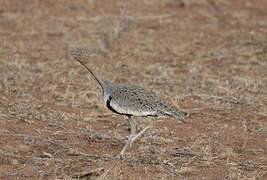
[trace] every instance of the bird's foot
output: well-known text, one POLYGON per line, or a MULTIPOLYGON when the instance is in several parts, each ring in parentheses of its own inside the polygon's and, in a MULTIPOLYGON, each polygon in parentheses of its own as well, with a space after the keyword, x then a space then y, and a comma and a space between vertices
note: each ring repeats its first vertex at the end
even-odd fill
POLYGON ((113 158, 116 160, 123 160, 124 159, 123 155, 119 154, 120 155, 117 155, 113 158))
POLYGON ((184 111, 184 116, 187 117, 188 117, 190 113, 188 111, 184 111))

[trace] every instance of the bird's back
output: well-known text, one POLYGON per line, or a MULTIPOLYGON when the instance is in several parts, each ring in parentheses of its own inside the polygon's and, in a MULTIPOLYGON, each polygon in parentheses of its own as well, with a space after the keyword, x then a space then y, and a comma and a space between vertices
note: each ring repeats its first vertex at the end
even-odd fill
POLYGON ((108 92, 108 97, 106 103, 109 108, 114 111, 121 114, 136 116, 168 116, 166 115, 172 116, 184 122, 184 115, 180 114, 176 108, 165 102, 160 98, 153 93, 149 92, 142 88, 134 86, 119 84, 121 85, 111 85, 106 89, 108 92))

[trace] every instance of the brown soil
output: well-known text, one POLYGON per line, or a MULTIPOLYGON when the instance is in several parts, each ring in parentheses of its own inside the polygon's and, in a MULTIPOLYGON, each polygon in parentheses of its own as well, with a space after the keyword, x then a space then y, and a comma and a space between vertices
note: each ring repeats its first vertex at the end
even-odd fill
MULTIPOLYGON (((85 1, 75 0, 56 1, 52 0, 18 1, 0 1, 0 179, 184 179, 267 179, 267 158, 266 154, 267 120, 267 1, 259 0, 166 0, 127 1, 105 0, 100 1, 92 0, 85 1), (155 118, 154 127, 145 133, 143 137, 137 140, 126 154, 124 160, 115 158, 122 148, 129 134, 129 126, 127 118, 110 112, 104 105, 100 87, 77 62, 67 55, 73 49, 87 47, 91 53, 88 64, 96 73, 104 79, 118 83, 126 82, 154 92, 182 110, 189 111, 188 123, 183 124, 172 118, 155 118)), ((136 118, 139 129, 147 125, 143 118, 136 118)))

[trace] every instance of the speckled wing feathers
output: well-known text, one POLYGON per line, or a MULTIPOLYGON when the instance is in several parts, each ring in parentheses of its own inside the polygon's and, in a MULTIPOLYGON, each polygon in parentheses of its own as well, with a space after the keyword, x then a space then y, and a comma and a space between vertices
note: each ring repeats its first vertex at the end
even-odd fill
POLYGON ((113 109, 119 113, 128 115, 139 116, 159 116, 163 117, 168 115, 180 120, 185 123, 184 116, 185 115, 180 114, 174 107, 163 101, 157 96, 151 92, 147 92, 145 89, 138 87, 126 85, 112 85, 114 86, 108 88, 109 93, 111 97, 110 104, 110 105, 113 109))

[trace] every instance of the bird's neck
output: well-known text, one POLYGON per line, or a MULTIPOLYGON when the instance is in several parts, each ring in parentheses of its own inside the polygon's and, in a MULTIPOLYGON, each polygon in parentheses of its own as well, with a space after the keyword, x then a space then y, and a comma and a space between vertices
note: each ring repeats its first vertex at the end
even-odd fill
POLYGON ((103 80, 103 86, 101 86, 103 91, 103 97, 105 104, 106 104, 109 97, 111 93, 112 87, 111 89, 112 84, 108 82, 103 80))

